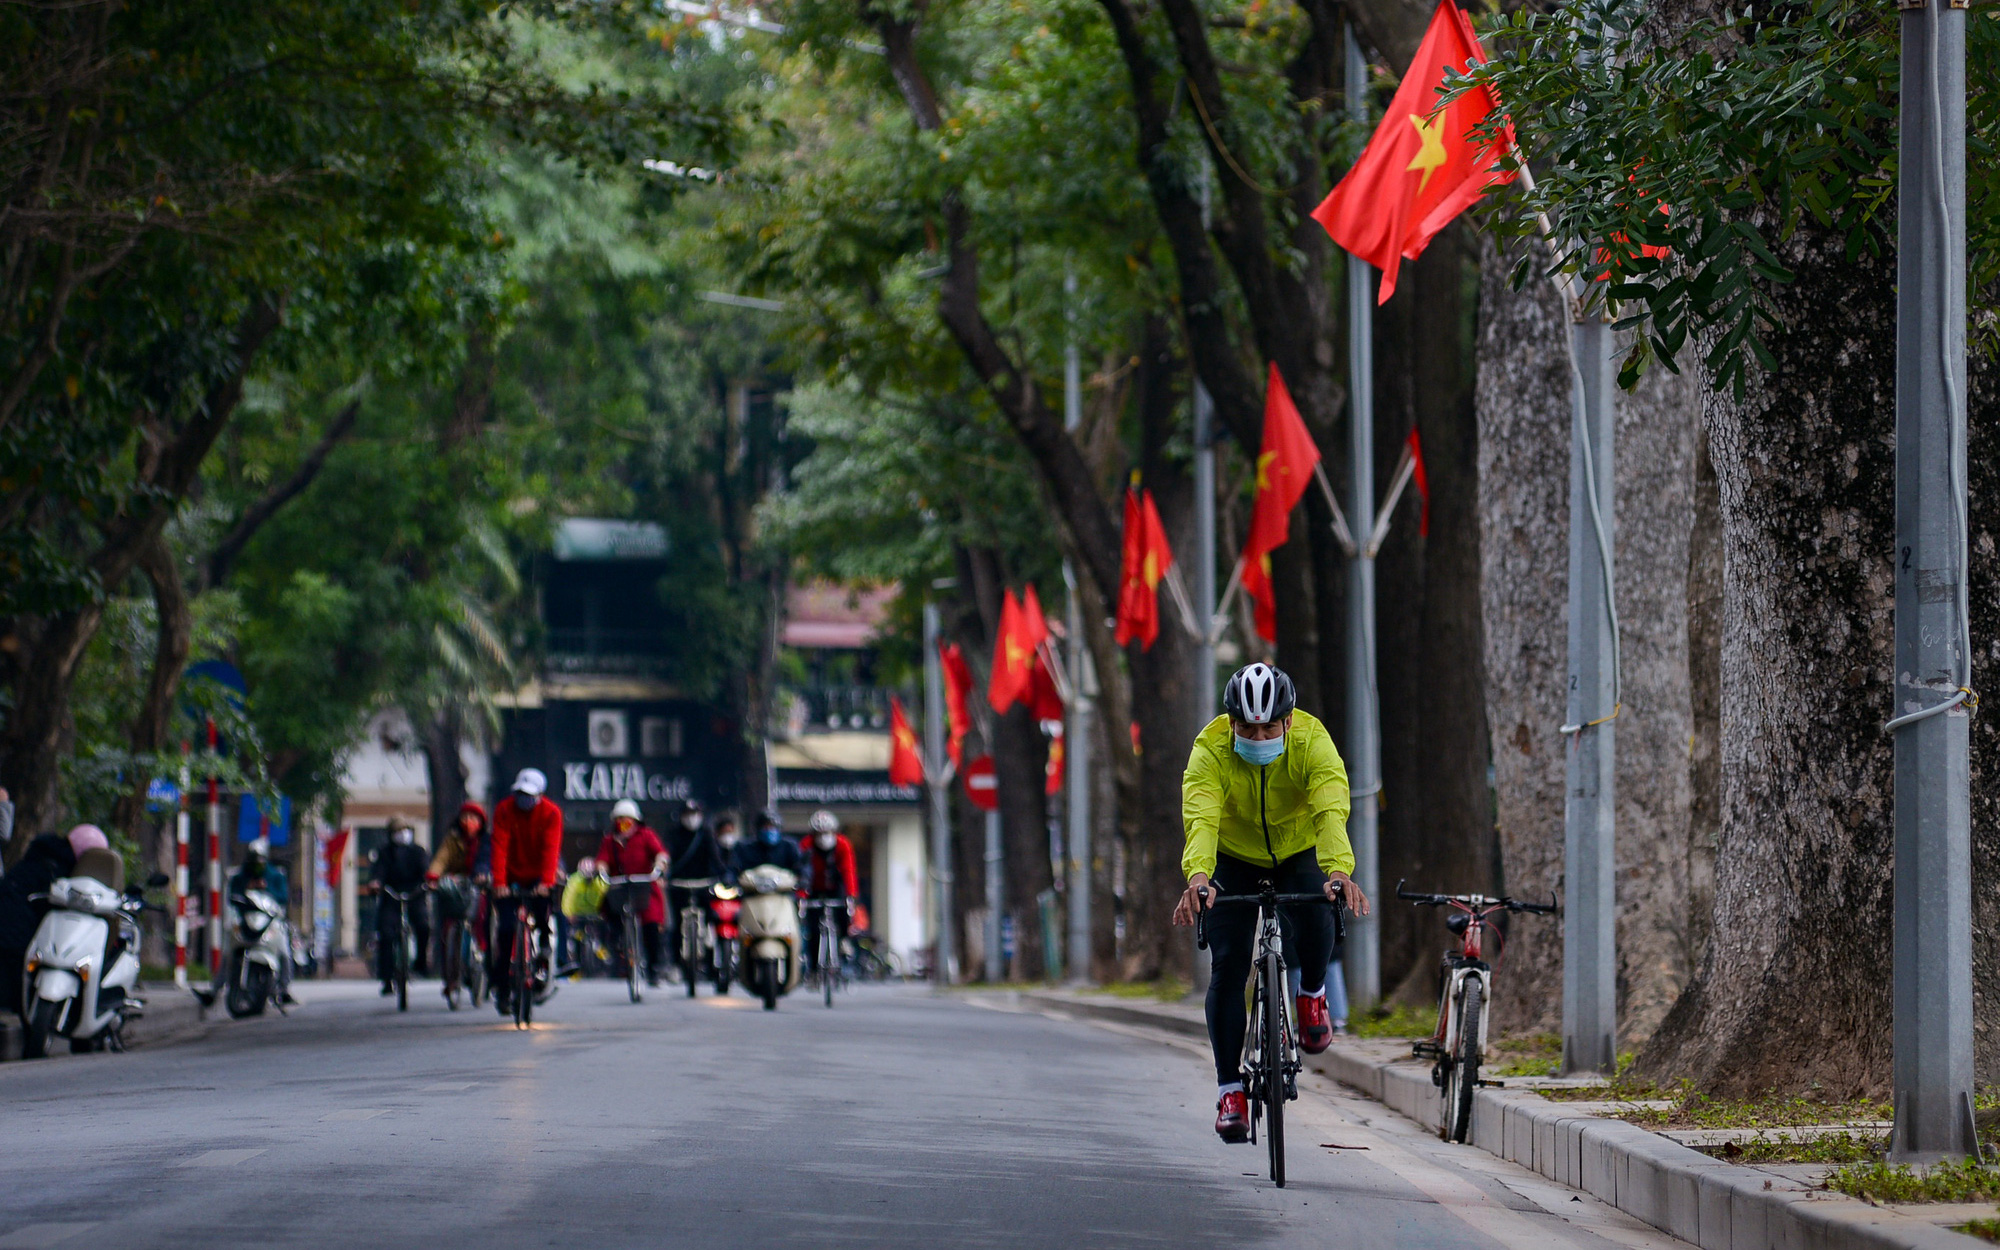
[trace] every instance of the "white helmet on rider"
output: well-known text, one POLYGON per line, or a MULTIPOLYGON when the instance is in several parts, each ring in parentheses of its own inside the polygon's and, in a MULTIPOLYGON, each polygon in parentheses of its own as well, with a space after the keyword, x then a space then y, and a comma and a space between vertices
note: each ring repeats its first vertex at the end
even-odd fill
POLYGON ((809 823, 810 829, 816 834, 833 834, 839 831, 840 823, 837 817, 830 810, 822 809, 813 814, 809 823))
POLYGON ((629 818, 636 823, 641 820, 641 810, 635 801, 628 798, 620 800, 611 808, 610 817, 614 823, 621 818, 629 818))
POLYGON ((1254 662, 1242 668, 1231 677, 1225 688, 1223 702, 1226 714, 1236 720, 1253 725, 1270 724, 1290 716, 1296 707, 1296 692, 1292 680, 1283 671, 1262 662, 1254 662))

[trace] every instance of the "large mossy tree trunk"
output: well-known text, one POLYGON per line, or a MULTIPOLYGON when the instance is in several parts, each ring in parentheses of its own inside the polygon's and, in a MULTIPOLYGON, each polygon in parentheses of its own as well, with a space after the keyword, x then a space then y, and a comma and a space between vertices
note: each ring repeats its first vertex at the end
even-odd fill
POLYGON ((1891 745, 1883 733, 1892 674, 1894 331, 1893 259, 1846 255, 1838 240, 1804 228, 1783 249, 1796 280, 1773 291, 1785 327, 1769 339, 1777 368, 1753 376, 1742 398, 1711 391, 1704 408, 1718 491, 1724 567, 1719 684, 1721 795, 1712 933, 1702 968, 1641 1055, 1641 1071, 1725 1092, 1818 1087, 1830 1096, 1882 1090, 1889 1074, 1892 821, 1891 745))
MULTIPOLYGON (((1564 309, 1547 281, 1513 290, 1508 260, 1487 243, 1483 250, 1478 402, 1486 674, 1503 887, 1516 897, 1544 897, 1562 890, 1565 742, 1555 731, 1566 711, 1569 478, 1573 395, 1564 309)), ((1695 736, 1690 574, 1696 511, 1697 383, 1655 370, 1634 393, 1618 395, 1615 552, 1623 677, 1618 739, 1616 830, 1620 1036, 1624 1043, 1648 1036, 1692 975, 1695 944, 1688 913, 1696 888, 1690 745, 1695 736)), ((1554 1031, 1560 1024, 1562 948, 1558 922, 1518 916, 1509 927, 1506 974, 1496 989, 1496 1021, 1508 1031, 1554 1031)))
MULTIPOLYGON (((1970 737, 1973 900, 1973 944, 1975 1076, 1981 1085, 2000 1084, 2000 1017, 1995 1008, 2000 1001, 2000 718, 1989 711, 1974 718, 1970 737)), ((1970 363, 1968 442, 1970 567, 1969 583, 1975 688, 1979 689, 1988 662, 2000 658, 2000 366, 1989 360, 1974 359, 1970 363)))

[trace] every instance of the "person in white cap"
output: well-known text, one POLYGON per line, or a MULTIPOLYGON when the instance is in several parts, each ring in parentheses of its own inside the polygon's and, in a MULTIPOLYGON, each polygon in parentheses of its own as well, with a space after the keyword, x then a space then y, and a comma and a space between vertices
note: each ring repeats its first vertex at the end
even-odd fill
MULTIPOLYGON (((517 775, 509 798, 496 805, 492 832, 493 854, 492 870, 495 893, 505 892, 512 884, 532 888, 528 907, 538 925, 547 923, 551 892, 559 875, 563 820, 561 809, 546 796, 547 777, 540 769, 524 768, 517 775)), ((496 1006, 503 1016, 512 1012, 508 963, 513 947, 516 907, 506 905, 498 907, 499 932, 489 951, 489 977, 495 989, 496 1006)))

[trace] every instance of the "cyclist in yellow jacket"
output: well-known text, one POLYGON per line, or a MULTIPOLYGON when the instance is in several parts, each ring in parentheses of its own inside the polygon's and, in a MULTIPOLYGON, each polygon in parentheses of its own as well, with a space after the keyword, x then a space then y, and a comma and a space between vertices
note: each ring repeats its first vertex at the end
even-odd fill
MULTIPOLYGON (((1350 798, 1344 765, 1323 723, 1297 708, 1295 687, 1285 672, 1254 662, 1233 675, 1223 693, 1225 713, 1198 733, 1183 780, 1184 873, 1189 883, 1172 916, 1176 925, 1190 925, 1216 894, 1256 894, 1267 880, 1281 893, 1344 892, 1344 902, 1359 915, 1368 915, 1369 901, 1349 876, 1355 864, 1345 830, 1350 798)), ((1205 1010, 1219 1085, 1217 1132, 1227 1142, 1247 1139, 1247 1106, 1238 1068, 1247 1024, 1245 990, 1253 956, 1255 908, 1232 907, 1211 914, 1206 930, 1213 965, 1205 1010)), ((1330 912, 1321 906, 1286 908, 1302 986, 1297 1005, 1301 1049, 1321 1053, 1331 1041, 1324 982, 1335 936, 1330 912)))

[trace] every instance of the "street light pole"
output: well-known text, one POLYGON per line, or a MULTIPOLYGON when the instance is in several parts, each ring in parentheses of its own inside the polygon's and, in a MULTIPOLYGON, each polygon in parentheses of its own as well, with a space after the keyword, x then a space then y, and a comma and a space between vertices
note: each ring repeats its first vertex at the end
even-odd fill
POLYGON ((1965 457, 1965 13, 1962 0, 1902 0, 1897 305, 1895 626, 1895 672, 1890 730, 1894 735, 1893 1131, 1890 1158, 1908 1163, 1978 1154, 1972 1106, 1973 1050, 1968 742, 1970 678, 1965 457))
POLYGON ((941 990, 955 981, 954 900, 952 861, 952 834, 949 814, 943 680, 940 654, 941 628, 939 608, 927 598, 923 609, 925 708, 925 768, 929 792, 932 843, 931 860, 935 923, 934 931, 933 981, 941 990))
MULTIPOLYGON (((1375 627, 1375 567, 1366 536, 1375 514, 1373 428, 1372 322, 1375 283, 1373 266, 1353 254, 1347 257, 1351 514, 1363 531, 1350 565, 1347 643, 1348 768, 1351 802, 1347 831, 1355 859, 1354 881, 1371 900, 1378 892, 1378 820, 1381 785, 1379 716, 1377 702, 1375 627)), ((1370 1008, 1380 999, 1380 935, 1376 917, 1350 916, 1343 965, 1352 1012, 1370 1008)), ((1345 78, 1350 116, 1366 121, 1368 111, 1365 93, 1366 65, 1351 25, 1345 35, 1345 78)))
POLYGON ((1614 598, 1616 360, 1613 328, 1600 313, 1587 313, 1572 299, 1573 422, 1569 504, 1568 669, 1567 723, 1562 728, 1566 758, 1564 913, 1563 1073, 1614 1073, 1616 1063, 1615 728, 1619 694, 1617 625, 1614 598))
MULTIPOLYGON (((1067 626, 1072 696, 1065 739, 1067 813, 1068 903, 1068 980, 1075 985, 1091 982, 1092 944, 1091 901, 1092 880, 1091 770, 1095 676, 1083 633, 1083 613, 1073 570, 1066 561, 1064 571, 1068 594, 1067 626)), ((1080 353, 1075 331, 1077 281, 1073 270, 1067 268, 1064 277, 1067 329, 1064 365, 1066 431, 1075 432, 1081 423, 1080 353)))

